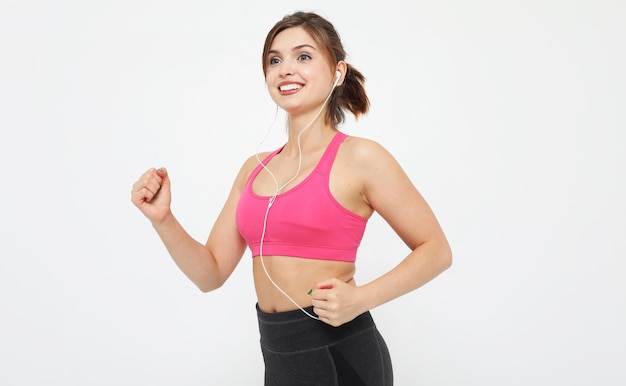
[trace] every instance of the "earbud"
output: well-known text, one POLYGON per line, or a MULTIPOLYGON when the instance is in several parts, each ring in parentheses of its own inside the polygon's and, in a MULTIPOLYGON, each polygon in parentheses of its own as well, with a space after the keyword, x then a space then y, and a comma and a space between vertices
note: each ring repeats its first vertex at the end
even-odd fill
POLYGON ((336 71, 336 78, 333 84, 333 89, 337 86, 339 81, 341 77, 341 73, 338 69, 338 71, 336 71))

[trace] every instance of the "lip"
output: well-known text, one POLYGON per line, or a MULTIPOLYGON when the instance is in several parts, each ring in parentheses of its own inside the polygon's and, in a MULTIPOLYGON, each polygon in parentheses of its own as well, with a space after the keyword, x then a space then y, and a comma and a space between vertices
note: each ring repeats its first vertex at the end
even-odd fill
POLYGON ((278 90, 281 95, 291 95, 296 93, 300 91, 304 86, 305 85, 299 82, 289 81, 285 81, 278 84, 278 90), (281 90, 281 88, 289 85, 293 85, 298 86, 292 89, 285 90, 281 90))

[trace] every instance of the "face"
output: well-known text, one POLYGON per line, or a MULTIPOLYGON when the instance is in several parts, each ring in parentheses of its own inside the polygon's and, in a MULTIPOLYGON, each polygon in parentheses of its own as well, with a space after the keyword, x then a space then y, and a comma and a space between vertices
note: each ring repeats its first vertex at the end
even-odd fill
POLYGON ((290 114, 304 114, 320 108, 326 98, 331 91, 334 82, 335 68, 331 68, 330 63, 319 46, 307 32, 299 26, 282 31, 274 38, 267 59, 267 65, 265 77, 267 86, 270 94, 275 103, 290 114))

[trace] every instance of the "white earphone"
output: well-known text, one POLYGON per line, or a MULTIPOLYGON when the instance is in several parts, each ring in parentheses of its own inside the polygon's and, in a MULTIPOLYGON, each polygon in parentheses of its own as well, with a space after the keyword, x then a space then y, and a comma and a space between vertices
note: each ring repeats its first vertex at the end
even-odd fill
POLYGON ((340 79, 342 74, 341 73, 338 69, 336 72, 336 78, 334 83, 333 88, 336 87, 340 79))
MULTIPOLYGON (((275 182, 275 192, 269 199, 264 218, 262 233, 260 237, 259 254, 258 258, 260 259, 262 267, 268 279, 275 288, 280 292, 306 315, 315 320, 319 320, 319 317, 308 312, 287 294, 273 279, 270 275, 264 262, 263 247, 267 226, 267 222, 270 209, 275 200, 284 187, 296 179, 300 172, 302 163, 302 153, 300 139, 301 134, 313 124, 313 123, 319 116, 330 98, 342 75, 341 71, 337 70, 336 73, 336 78, 332 88, 318 112, 311 120, 298 134, 297 139, 299 158, 298 167, 294 176, 280 187, 278 181, 278 180, 268 167, 265 165, 259 157, 259 148, 265 139, 257 146, 256 156, 258 163, 265 169, 275 182)), ((265 137, 269 134, 269 130, 265 137)))

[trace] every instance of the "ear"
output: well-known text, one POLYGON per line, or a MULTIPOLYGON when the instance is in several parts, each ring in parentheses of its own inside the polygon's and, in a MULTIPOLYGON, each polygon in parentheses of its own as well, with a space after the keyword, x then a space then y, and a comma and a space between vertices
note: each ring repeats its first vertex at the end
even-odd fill
POLYGON ((348 70, 347 63, 343 61, 339 61, 336 66, 335 71, 339 71, 341 74, 339 81, 336 86, 340 86, 343 83, 348 70))

